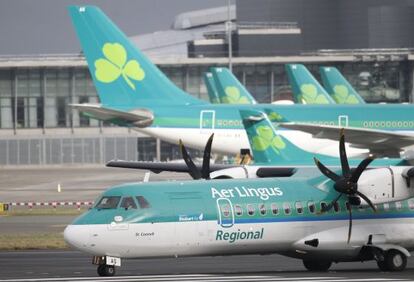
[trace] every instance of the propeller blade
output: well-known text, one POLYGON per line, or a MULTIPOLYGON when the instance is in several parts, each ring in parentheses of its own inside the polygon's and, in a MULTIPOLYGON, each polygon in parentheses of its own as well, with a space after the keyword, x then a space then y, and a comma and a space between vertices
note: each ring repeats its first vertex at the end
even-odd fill
POLYGON ((321 172, 327 177, 334 181, 336 181, 340 179, 340 176, 339 176, 333 172, 321 163, 318 159, 314 157, 314 160, 316 165, 321 172))
POLYGON ((348 161, 346 152, 345 145, 344 129, 342 127, 340 134, 340 141, 339 148, 341 165, 342 169, 342 173, 343 177, 348 178, 350 175, 350 169, 348 161))
POLYGON ((357 183, 362 173, 367 167, 374 159, 375 158, 369 157, 368 157, 364 159, 353 172, 350 178, 350 181, 353 183, 357 183))
POLYGON ((349 224, 348 235, 347 244, 351 243, 350 242, 351 235, 352 231, 352 206, 349 202, 349 224))
POLYGON ((203 162, 201 171, 201 175, 203 179, 210 179, 210 161, 211 149, 214 136, 214 132, 209 138, 206 144, 206 145, 203 156, 203 162))
POLYGON ((365 200, 370 206, 374 211, 375 212, 377 211, 375 207, 371 201, 370 202, 369 198, 362 193, 358 191, 356 191, 356 194, 365 200))
POLYGON ((189 169, 189 173, 193 179, 201 179, 201 174, 197 167, 195 165, 188 153, 181 139, 179 140, 179 144, 183 158, 189 169))
POLYGON ((322 208, 321 213, 327 212, 327 211, 331 210, 334 205, 340 198, 343 194, 341 192, 336 199, 335 199, 323 209, 322 208))

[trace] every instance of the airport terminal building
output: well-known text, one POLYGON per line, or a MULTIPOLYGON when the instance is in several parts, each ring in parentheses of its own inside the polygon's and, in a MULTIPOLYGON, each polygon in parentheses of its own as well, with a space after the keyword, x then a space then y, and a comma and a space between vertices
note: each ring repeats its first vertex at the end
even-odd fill
MULTIPOLYGON (((291 99, 291 91, 284 69, 284 63, 304 63, 318 79, 319 66, 336 66, 359 92, 367 102, 376 103, 380 102, 393 103, 412 102, 414 97, 413 83, 414 77, 414 34, 410 33, 414 24, 414 0, 397 1, 385 0, 290 0, 262 0, 258 1, 236 0, 230 11, 233 72, 260 103, 269 103, 279 100, 291 99)), ((112 159, 139 160, 166 160, 180 158, 178 147, 144 135, 134 130, 114 126, 86 118, 66 106, 73 103, 100 103, 82 53, 56 55, 26 56, 0 56, 0 165, 25 165, 102 164, 112 159)), ((226 32, 228 17, 227 6, 211 9, 189 12, 177 16, 170 30, 130 37, 169 78, 181 88, 199 98, 208 100, 207 91, 201 76, 212 66, 228 66, 229 37, 226 32)))

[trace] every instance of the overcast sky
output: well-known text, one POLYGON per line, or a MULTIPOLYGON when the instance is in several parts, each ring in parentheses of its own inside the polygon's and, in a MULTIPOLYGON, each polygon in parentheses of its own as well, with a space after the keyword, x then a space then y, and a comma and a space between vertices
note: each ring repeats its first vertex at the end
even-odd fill
POLYGON ((227 0, 99 0, 84 1, 76 0, 0 0, 0 55, 16 55, 77 53, 81 50, 66 9, 68 5, 94 5, 98 6, 129 36, 162 30, 169 29, 176 15, 183 12, 226 5, 227 0))

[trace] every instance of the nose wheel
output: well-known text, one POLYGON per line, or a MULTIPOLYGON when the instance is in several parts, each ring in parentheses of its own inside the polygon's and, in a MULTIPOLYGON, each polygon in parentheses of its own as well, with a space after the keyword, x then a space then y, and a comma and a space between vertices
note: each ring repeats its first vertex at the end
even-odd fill
POLYGON ((110 276, 114 276, 116 272, 115 270, 115 266, 111 265, 106 265, 102 264, 97 267, 97 272, 99 276, 103 276, 107 277, 110 276))

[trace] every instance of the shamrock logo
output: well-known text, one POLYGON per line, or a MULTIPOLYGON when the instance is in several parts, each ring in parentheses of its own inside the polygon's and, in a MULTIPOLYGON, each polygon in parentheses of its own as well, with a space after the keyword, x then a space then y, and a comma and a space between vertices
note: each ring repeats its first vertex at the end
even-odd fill
POLYGON ((144 71, 136 60, 129 60, 127 63, 127 54, 125 48, 121 44, 117 43, 105 43, 102 49, 105 58, 101 58, 95 61, 95 75, 98 81, 105 83, 110 83, 118 79, 121 75, 130 87, 135 90, 135 86, 132 82, 131 79, 139 81, 144 79, 145 75, 144 71))
POLYGON ((268 117, 271 122, 278 122, 283 120, 283 117, 279 114, 275 112, 272 111, 272 112, 268 114, 268 117))
POLYGON ((224 103, 233 104, 250 104, 250 102, 247 97, 240 97, 240 92, 238 88, 234 86, 229 86, 225 88, 225 90, 226 96, 222 98, 224 103))
POLYGON ((359 102, 355 95, 350 94, 348 89, 349 88, 344 85, 335 85, 334 89, 334 94, 333 96, 337 103, 340 104, 358 104, 359 102))
POLYGON ((327 98, 322 94, 318 94, 317 92, 317 88, 312 84, 302 84, 300 88, 301 92, 302 92, 301 99, 304 104, 328 104, 329 102, 327 98))
POLYGON ((259 126, 256 130, 257 135, 253 137, 252 141, 252 145, 253 149, 260 151, 264 151, 270 147, 274 150, 276 154, 280 154, 280 150, 285 149, 286 145, 280 136, 276 135, 275 134, 271 127, 267 126, 259 126))

